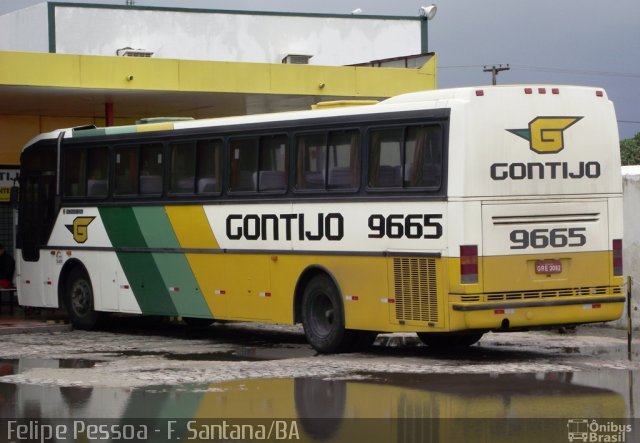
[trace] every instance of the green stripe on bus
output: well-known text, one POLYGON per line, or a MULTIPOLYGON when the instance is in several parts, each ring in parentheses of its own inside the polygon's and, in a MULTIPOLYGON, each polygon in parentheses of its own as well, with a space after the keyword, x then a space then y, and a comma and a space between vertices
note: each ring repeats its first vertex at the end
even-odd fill
MULTIPOLYGON (((177 310, 178 315, 189 317, 211 317, 210 311, 186 258, 183 253, 167 253, 157 252, 151 254, 159 271, 164 284, 164 288, 177 310)), ((148 247, 157 248, 178 249, 180 246, 164 207, 135 207, 133 210, 148 247)))
POLYGON ((178 388, 158 389, 134 389, 130 392, 128 401, 125 409, 121 416, 125 418, 132 417, 143 419, 145 423, 149 423, 152 431, 155 427, 155 432, 149 432, 146 442, 155 443, 163 443, 173 440, 179 442, 188 440, 187 428, 176 423, 171 428, 166 420, 194 420, 199 418, 198 414, 206 397, 216 394, 207 392, 208 385, 204 385, 201 390, 192 391, 178 388))
MULTIPOLYGON (((167 289, 163 284, 162 276, 151 253, 145 252, 117 252, 117 256, 131 288, 143 314, 150 314, 174 316, 178 314, 167 289)), ((144 248, 148 247, 132 208, 128 207, 116 207, 114 208, 99 208, 100 215, 112 245, 116 248, 144 248)))
POLYGON ((130 134, 137 132, 136 127, 135 125, 129 125, 127 126, 113 126, 104 128, 106 136, 107 135, 130 134))
MULTIPOLYGON (((162 408, 156 408, 156 413, 152 416, 159 419, 163 418, 168 419, 175 419, 176 417, 185 418, 197 418, 197 414, 201 407, 203 401, 207 395, 216 395, 208 393, 205 385, 202 390, 192 391, 183 391, 170 396, 163 402, 159 402, 162 408)), ((125 415, 125 417, 137 417, 140 415, 133 415, 129 416, 125 415)), ((183 433, 187 430, 183 428, 183 433)))
POLYGON ((74 138, 81 137, 104 136, 106 132, 104 128, 75 128, 71 131, 74 138))

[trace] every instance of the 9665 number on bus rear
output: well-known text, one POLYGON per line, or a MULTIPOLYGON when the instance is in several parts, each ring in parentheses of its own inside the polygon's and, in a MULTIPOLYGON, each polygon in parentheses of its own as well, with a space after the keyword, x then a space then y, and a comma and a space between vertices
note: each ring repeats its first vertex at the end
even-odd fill
POLYGON ((558 228, 550 229, 544 228, 529 230, 520 229, 511 231, 510 236, 511 244, 510 249, 526 249, 530 247, 536 249, 543 249, 549 247, 555 248, 574 247, 580 247, 585 245, 587 240, 585 233, 587 228, 579 227, 571 228, 558 228))

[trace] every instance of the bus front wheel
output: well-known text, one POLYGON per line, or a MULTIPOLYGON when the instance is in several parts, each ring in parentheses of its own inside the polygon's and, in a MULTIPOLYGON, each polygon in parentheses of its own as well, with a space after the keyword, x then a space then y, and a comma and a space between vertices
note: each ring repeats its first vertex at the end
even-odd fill
POLYGON ((91 282, 86 272, 82 269, 76 267, 70 274, 67 281, 65 296, 65 304, 69 318, 74 328, 85 330, 92 330, 98 328, 103 317, 102 313, 94 311, 94 300, 92 286, 91 282))

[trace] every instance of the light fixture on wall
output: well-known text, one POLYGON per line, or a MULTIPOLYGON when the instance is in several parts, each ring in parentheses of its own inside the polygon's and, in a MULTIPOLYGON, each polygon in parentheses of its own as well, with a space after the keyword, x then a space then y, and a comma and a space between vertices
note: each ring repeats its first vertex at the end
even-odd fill
POLYGON ((437 11, 437 6, 434 4, 427 6, 421 6, 419 10, 420 16, 428 20, 432 20, 435 16, 437 11))

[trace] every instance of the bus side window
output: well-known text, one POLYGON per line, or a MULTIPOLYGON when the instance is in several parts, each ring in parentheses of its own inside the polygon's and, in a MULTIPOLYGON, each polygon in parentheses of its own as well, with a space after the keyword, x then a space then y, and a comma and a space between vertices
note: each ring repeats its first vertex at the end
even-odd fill
POLYGON ((119 195, 126 195, 137 194, 138 188, 138 166, 137 149, 134 145, 115 148, 115 193, 119 195))
POLYGON ((325 189, 326 165, 326 152, 327 134, 306 134, 300 135, 297 139, 296 180, 296 190, 306 190, 325 189))
POLYGON ((86 149, 67 149, 64 153, 64 183, 63 188, 65 197, 84 197, 86 194, 85 180, 86 168, 86 149))
POLYGON ((259 191, 285 191, 287 188, 287 165, 288 155, 287 136, 283 135, 271 136, 262 137, 260 141, 260 167, 258 173, 255 178, 259 191))
POLYGON ((370 136, 369 153, 369 169, 368 186, 371 188, 398 188, 402 187, 403 129, 390 129, 372 131, 370 136))
POLYGON ((169 192, 177 194, 184 193, 194 193, 195 187, 196 146, 196 142, 175 142, 170 144, 170 152, 171 160, 170 169, 169 192))
POLYGON ((87 196, 92 197, 105 198, 108 194, 109 151, 107 147, 97 147, 87 149, 87 196))
POLYGON ((202 140, 197 142, 197 159, 196 166, 197 188, 196 190, 198 194, 208 194, 219 193, 221 189, 222 177, 222 141, 218 140, 202 140))
POLYGON ((257 139, 237 139, 230 142, 230 192, 239 192, 256 191, 256 184, 254 178, 258 170, 258 158, 257 139))
POLYGON ((151 195, 161 194, 163 186, 163 169, 162 165, 163 147, 161 143, 155 143, 151 144, 146 144, 141 146, 141 159, 142 167, 140 171, 139 184, 139 188, 140 194, 151 195))
POLYGON ((360 141, 359 132, 354 130, 349 131, 333 132, 330 135, 328 150, 328 189, 354 189, 358 187, 360 174, 359 173, 359 161, 360 141))
POLYGON ((441 185, 442 175, 442 144, 441 127, 438 125, 427 125, 429 126, 409 127, 407 131, 407 137, 405 147, 406 159, 404 175, 404 181, 405 187, 428 188, 438 189, 441 185))

